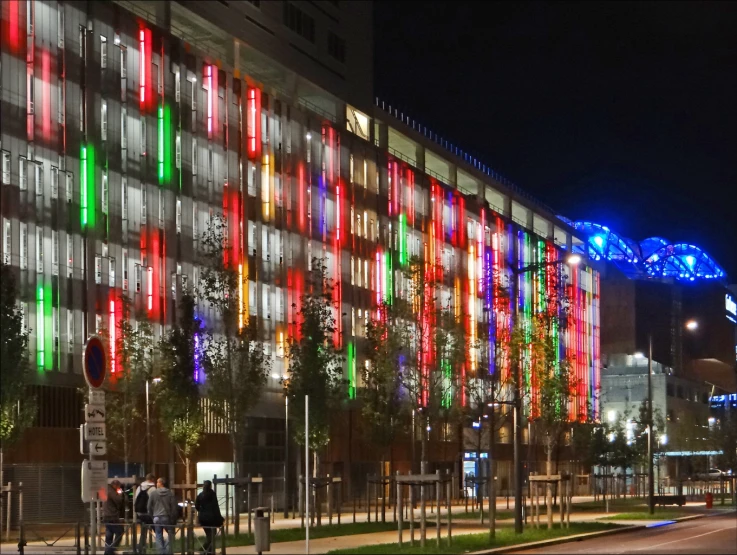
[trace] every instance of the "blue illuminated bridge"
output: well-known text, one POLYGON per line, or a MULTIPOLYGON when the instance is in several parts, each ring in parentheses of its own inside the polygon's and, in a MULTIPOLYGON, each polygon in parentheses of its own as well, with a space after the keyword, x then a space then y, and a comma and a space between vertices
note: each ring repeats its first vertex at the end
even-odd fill
POLYGON ((661 237, 651 237, 638 242, 622 236, 605 226, 589 221, 575 221, 559 216, 587 238, 586 243, 573 246, 574 252, 595 260, 605 260, 613 264, 627 276, 634 279, 641 278, 669 278, 681 281, 711 280, 716 281, 726 281, 727 275, 723 268, 706 252, 697 246, 686 243, 673 243, 661 237))

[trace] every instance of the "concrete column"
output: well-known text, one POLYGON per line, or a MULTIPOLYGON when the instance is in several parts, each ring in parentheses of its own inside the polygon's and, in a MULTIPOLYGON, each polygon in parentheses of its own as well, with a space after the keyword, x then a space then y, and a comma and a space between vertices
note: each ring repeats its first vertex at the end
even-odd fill
POLYGON ((417 168, 424 172, 425 168, 425 147, 417 143, 416 147, 415 160, 416 160, 417 168))

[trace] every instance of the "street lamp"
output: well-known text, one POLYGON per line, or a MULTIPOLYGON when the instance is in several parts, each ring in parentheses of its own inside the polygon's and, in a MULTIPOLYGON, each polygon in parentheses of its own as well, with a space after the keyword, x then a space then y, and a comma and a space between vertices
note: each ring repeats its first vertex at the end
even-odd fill
MULTIPOLYGON (((648 405, 647 416, 648 444, 648 505, 650 514, 654 514, 654 485, 653 462, 653 419, 652 396, 652 358, 653 354, 652 337, 652 331, 648 332, 648 358, 647 391, 648 405)), ((698 322, 694 320, 690 320, 685 324, 685 328, 690 331, 695 331, 698 327, 698 322)))
MULTIPOLYGON (((516 361, 513 366, 513 373, 514 385, 513 390, 514 416, 513 429, 514 487, 514 509, 515 533, 519 534, 523 533, 522 504, 522 473, 521 450, 521 420, 522 422, 520 387, 521 389, 519 361, 516 361)), ((520 268, 509 266, 514 276, 512 287, 511 303, 513 303, 514 325, 518 320, 519 276, 529 272, 535 272, 545 267, 558 265, 566 263, 573 266, 581 263, 581 256, 577 254, 571 254, 566 257, 553 261, 532 264, 520 268)))

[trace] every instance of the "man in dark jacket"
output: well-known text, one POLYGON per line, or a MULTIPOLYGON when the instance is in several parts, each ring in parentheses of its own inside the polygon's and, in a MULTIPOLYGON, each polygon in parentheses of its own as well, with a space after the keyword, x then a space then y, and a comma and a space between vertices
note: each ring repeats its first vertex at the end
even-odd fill
POLYGON ((120 521, 124 514, 124 508, 121 483, 117 480, 114 480, 108 485, 107 498, 103 506, 103 520, 106 529, 105 538, 105 555, 114 555, 117 547, 121 541, 124 528, 120 521))
POLYGON ((172 553, 171 548, 171 540, 174 535, 174 524, 176 524, 178 513, 178 504, 172 491, 168 489, 164 478, 158 478, 155 490, 149 491, 148 507, 148 513, 153 519, 156 545, 159 554, 172 553), (167 537, 166 542, 164 539, 164 529, 167 533, 167 537))
POLYGON ((205 480, 203 484, 203 491, 197 496, 195 506, 198 516, 200 526, 202 526, 206 535, 206 541, 204 547, 205 554, 213 554, 212 545, 217 529, 223 525, 224 520, 220 511, 217 496, 213 490, 211 481, 205 480))

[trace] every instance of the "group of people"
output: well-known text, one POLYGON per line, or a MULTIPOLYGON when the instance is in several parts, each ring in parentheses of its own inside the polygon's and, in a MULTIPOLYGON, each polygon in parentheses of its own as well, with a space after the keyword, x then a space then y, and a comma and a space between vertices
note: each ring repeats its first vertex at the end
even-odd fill
MULTIPOLYGON (((133 500, 133 508, 141 525, 138 541, 135 547, 136 553, 144 554, 150 529, 154 530, 156 548, 159 554, 172 553, 171 542, 175 533, 175 525, 180 515, 180 510, 174 494, 167 486, 167 481, 163 478, 156 479, 153 474, 147 474, 145 480, 136 489, 133 500)), ((106 529, 105 540, 105 555, 113 555, 123 536, 124 526, 120 520, 125 517, 122 483, 118 480, 113 480, 108 487, 107 499, 103 507, 103 520, 106 529)), ((204 530, 206 538, 203 548, 206 554, 212 553, 213 542, 217 528, 223 525, 224 520, 220 512, 218 501, 210 480, 203 482, 203 491, 196 497, 195 507, 199 524, 204 530)))

